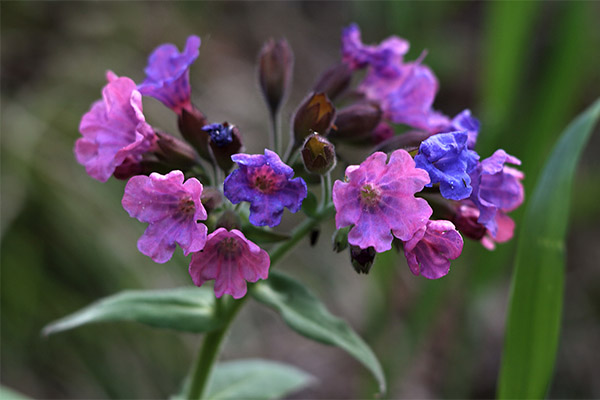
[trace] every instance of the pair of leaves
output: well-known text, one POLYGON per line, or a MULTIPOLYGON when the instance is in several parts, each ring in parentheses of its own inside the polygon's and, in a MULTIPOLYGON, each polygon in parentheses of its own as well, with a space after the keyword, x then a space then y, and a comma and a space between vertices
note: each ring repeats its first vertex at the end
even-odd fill
POLYGON ((564 289, 565 263, 565 239, 567 228, 572 183, 578 159, 596 123, 600 118, 600 100, 598 100, 570 124, 561 136, 546 164, 532 196, 528 203, 519 235, 506 328, 503 356, 499 379, 498 398, 543 398, 547 392, 554 368, 560 330, 564 289))

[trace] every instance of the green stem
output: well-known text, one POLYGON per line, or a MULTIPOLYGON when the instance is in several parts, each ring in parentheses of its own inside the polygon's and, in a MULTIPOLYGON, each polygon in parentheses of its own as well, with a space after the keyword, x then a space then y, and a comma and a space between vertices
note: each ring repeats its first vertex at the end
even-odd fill
MULTIPOLYGON (((191 375, 190 386, 188 392, 188 399, 201 399, 205 397, 207 387, 213 368, 221 349, 223 340, 232 322, 246 300, 250 296, 246 296, 238 300, 234 300, 231 304, 223 304, 221 299, 216 311, 224 313, 224 321, 222 326, 218 329, 210 332, 206 334, 191 375)), ((277 263, 323 220, 333 215, 334 207, 332 203, 328 203, 321 208, 313 218, 308 218, 295 228, 289 240, 273 248, 270 252, 271 268, 277 263)))
POLYGON ((281 142, 280 133, 278 127, 278 112, 272 112, 270 113, 271 119, 272 131, 273 145, 273 149, 276 153, 280 154, 281 148, 280 150, 281 142))
POLYGON ((329 172, 324 175, 321 175, 322 195, 322 203, 321 208, 323 208, 328 204, 331 202, 332 191, 331 180, 331 176, 330 172, 329 172))

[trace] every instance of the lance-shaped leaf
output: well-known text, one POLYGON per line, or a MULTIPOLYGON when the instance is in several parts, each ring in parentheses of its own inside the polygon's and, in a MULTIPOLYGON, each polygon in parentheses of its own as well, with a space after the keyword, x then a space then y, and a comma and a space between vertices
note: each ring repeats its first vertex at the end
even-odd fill
POLYGON ((600 115, 600 99, 571 123, 562 135, 549 158, 528 204, 519 235, 506 328, 503 356, 499 379, 498 398, 543 398, 547 392, 553 372, 558 344, 563 301, 565 266, 565 239, 567 228, 572 183, 578 159, 600 115))
POLYGON ((156 327, 174 329, 174 330, 197 333, 210 331, 219 327, 221 323, 220 319, 215 315, 215 297, 213 291, 208 288, 185 287, 173 289, 145 291, 137 290, 125 291, 99 300, 76 312, 47 325, 43 330, 44 336, 92 323, 115 321, 133 321, 156 327))
POLYGON ((380 390, 383 394, 386 389, 385 379, 382 368, 377 358, 369 347, 356 332, 354 332, 346 322, 332 315, 316 297, 298 281, 278 271, 271 271, 269 279, 259 282, 253 286, 251 293, 257 300, 273 308, 279 312, 288 326, 300 334, 318 342, 339 347, 347 352, 367 367, 378 381, 380 390))

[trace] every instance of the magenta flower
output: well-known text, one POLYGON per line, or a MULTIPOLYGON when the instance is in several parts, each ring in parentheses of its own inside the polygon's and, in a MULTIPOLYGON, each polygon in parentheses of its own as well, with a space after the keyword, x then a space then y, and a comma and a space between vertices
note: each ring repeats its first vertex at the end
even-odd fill
POLYGON ((461 236, 450 221, 440 220, 438 221, 428 221, 426 226, 422 227, 412 238, 404 243, 404 253, 411 271, 415 275, 421 275, 429 279, 438 279, 448 274, 450 266, 450 261, 459 257, 462 251, 463 245, 463 240, 461 236))
POLYGON ((233 171, 224 181, 224 194, 234 205, 243 201, 251 202, 249 220, 255 226, 277 226, 281 221, 283 212, 286 207, 293 213, 297 212, 307 195, 307 186, 302 178, 292 178, 294 174, 293 169, 282 162, 275 152, 265 149, 264 155, 235 154, 230 158, 238 164, 239 168, 233 171))
POLYGON ((131 162, 140 159, 142 154, 150 150, 157 139, 151 126, 146 122, 142 109, 142 97, 135 84, 131 79, 124 77, 119 78, 110 71, 107 75, 109 82, 102 90, 103 99, 94 103, 91 108, 82 118, 79 129, 83 137, 76 141, 74 150, 77 161, 85 167, 88 174, 94 178, 103 182, 107 181, 117 168, 127 159, 131 162))
POLYGON ((215 280, 214 288, 216 297, 220 298, 225 294, 230 294, 236 299, 243 297, 247 291, 246 282, 254 282, 268 277, 270 262, 268 253, 246 238, 241 231, 234 229, 228 231, 224 228, 219 228, 208 236, 206 245, 202 251, 193 254, 189 268, 189 272, 195 285, 202 286, 207 280, 215 280))
POLYGON ((470 173, 473 190, 469 199, 476 205, 480 212, 478 222, 486 227, 494 239, 497 235, 498 227, 496 215, 499 211, 505 212, 509 212, 521 205, 524 199, 524 190, 521 180, 525 177, 522 172, 504 165, 508 163, 517 165, 521 164, 520 160, 508 154, 503 150, 497 150, 492 156, 480 162, 474 170, 470 173))
POLYGON ((196 178, 190 178, 184 184, 184 176, 182 172, 176 170, 164 175, 153 173, 149 176, 134 176, 127 183, 122 201, 123 208, 134 218, 149 224, 146 230, 138 241, 138 248, 140 252, 150 257, 157 263, 166 263, 172 256, 177 244, 183 249, 184 255, 201 250, 205 246, 207 235, 207 228, 199 220, 206 220, 207 214, 201 202, 203 186, 196 178))
POLYGON ((386 164, 387 154, 376 151, 358 166, 349 166, 346 170, 346 182, 336 181, 333 188, 333 200, 336 211, 336 227, 339 229, 347 226, 354 225, 348 236, 349 243, 364 249, 373 246, 377 252, 389 251, 394 236, 405 241, 411 239, 416 232, 426 225, 427 221, 432 214, 432 210, 424 199, 413 196, 431 181, 426 171, 415 167, 415 162, 405 150, 397 150, 392 153, 388 164, 386 164))
POLYGON ((191 65, 199 55, 199 49, 201 41, 198 36, 193 35, 188 37, 184 51, 180 53, 175 45, 171 44, 164 44, 156 48, 150 56, 145 70, 147 77, 139 86, 139 91, 144 95, 150 96, 157 99, 177 113, 181 115, 181 110, 184 109, 191 111, 191 89, 189 81, 189 69, 191 65))

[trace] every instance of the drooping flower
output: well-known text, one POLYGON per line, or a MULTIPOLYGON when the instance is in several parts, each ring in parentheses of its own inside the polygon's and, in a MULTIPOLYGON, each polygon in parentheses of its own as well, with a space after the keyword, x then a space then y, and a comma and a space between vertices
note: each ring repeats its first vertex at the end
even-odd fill
POLYGON ((271 227, 278 225, 281 221, 284 208, 287 207, 293 214, 299 210, 304 199, 307 195, 307 186, 302 178, 292 178, 294 174, 293 169, 282 162, 275 152, 265 149, 264 155, 235 154, 230 158, 238 164, 239 168, 235 170, 224 180, 224 194, 234 205, 243 201, 251 202, 249 220, 253 225, 260 226, 267 225, 271 227))
POLYGON ((203 186, 197 179, 191 178, 184 182, 184 174, 177 170, 164 175, 153 173, 149 176, 134 176, 127 183, 122 201, 123 208, 134 218, 149 224, 146 230, 138 241, 138 248, 140 252, 150 257, 157 263, 166 263, 172 256, 177 244, 183 249, 184 255, 201 250, 205 245, 207 234, 207 227, 198 221, 207 219, 207 214, 201 202, 203 186))
POLYGON ((514 221, 506 214, 502 211, 497 211, 494 218, 494 222, 497 229, 495 236, 493 236, 487 227, 477 222, 480 214, 479 210, 469 199, 459 202, 456 212, 453 218, 453 222, 458 230, 465 236, 478 241, 486 248, 494 251, 496 243, 502 243, 508 241, 513 237, 515 225, 514 221))
POLYGON ((450 221, 440 220, 430 221, 423 227, 409 240, 404 243, 404 253, 411 271, 415 275, 421 275, 429 279, 438 279, 448 274, 450 266, 450 261, 459 257, 462 251, 463 245, 463 240, 461 236, 450 221))
POLYGON ((270 262, 268 253, 246 238, 239 230, 233 229, 229 231, 223 228, 219 228, 208 236, 206 244, 203 250, 193 254, 189 267, 189 272, 195 285, 202 286, 207 280, 215 280, 214 288, 216 297, 220 298, 223 294, 230 294, 236 299, 243 297, 247 291, 247 282, 254 282, 268 277, 270 262))
POLYGON ((466 131, 457 131, 459 132, 443 133, 434 135, 423 141, 419 148, 419 152, 415 157, 416 166, 427 171, 431 179, 431 183, 426 186, 431 186, 435 183, 440 183, 440 191, 443 197, 453 200, 461 200, 469 197, 472 191, 471 183, 471 179, 468 173, 476 167, 479 157, 477 153, 467 148, 468 135, 466 131))
POLYGON ((145 68, 146 78, 139 86, 139 91, 144 95, 150 96, 157 99, 177 113, 181 114, 183 108, 192 112, 191 99, 191 89, 189 81, 189 69, 191 65, 199 55, 199 49, 201 41, 198 36, 193 35, 188 37, 184 51, 180 53, 175 45, 168 43, 157 47, 149 57, 147 67, 145 68))
POLYGON ((336 181, 333 188, 333 200, 336 211, 336 227, 339 229, 354 224, 348 235, 349 243, 364 249, 371 246, 378 252, 389 250, 394 236, 405 241, 411 239, 415 233, 425 225, 432 214, 432 209, 423 198, 414 198, 415 193, 421 191, 430 180, 426 171, 415 167, 415 162, 405 150, 395 150, 386 165, 387 154, 380 152, 375 152, 359 165, 349 166, 346 170, 346 182, 336 181))
POLYGON ((507 163, 520 165, 521 161, 515 157, 508 154, 503 150, 499 149, 492 156, 480 162, 474 170, 470 173, 473 190, 470 199, 477 207, 480 212, 478 222, 486 227, 493 238, 497 238, 498 226, 496 215, 499 211, 505 212, 509 212, 521 205, 524 199, 524 190, 521 180, 525 177, 522 172, 505 165, 507 163))
POLYGON ((74 151, 78 162, 86 167, 87 174, 102 182, 106 182, 119 166, 127 160, 132 163, 140 160, 142 154, 150 150, 156 140, 156 136, 151 126, 146 122, 142 109, 142 97, 135 84, 132 80, 126 77, 118 77, 109 71, 107 75, 109 82, 103 89, 102 93, 103 99, 94 103, 91 108, 82 118, 79 129, 83 137, 76 141, 74 151))

